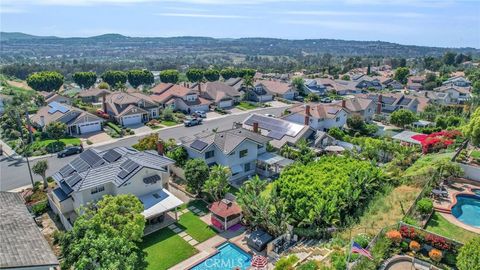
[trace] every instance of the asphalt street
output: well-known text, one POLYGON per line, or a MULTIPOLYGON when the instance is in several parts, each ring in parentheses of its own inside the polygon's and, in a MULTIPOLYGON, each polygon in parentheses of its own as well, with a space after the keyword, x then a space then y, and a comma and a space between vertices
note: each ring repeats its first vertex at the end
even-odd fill
MULTIPOLYGON (((162 129, 158 131, 160 138, 166 140, 170 138, 178 139, 184 137, 190 137, 204 130, 210 130, 214 129, 221 130, 232 128, 234 122, 241 122, 252 112, 246 112, 241 114, 229 115, 211 120, 207 120, 201 125, 188 128, 181 126, 170 128, 162 129)), ((27 164, 24 159, 15 159, 3 156, 0 158, 0 191, 6 191, 22 187, 30 184, 30 179, 27 164)), ((51 175, 76 157, 76 155, 60 159, 55 156, 47 157, 31 161, 31 166, 42 159, 47 159, 49 164, 47 175, 51 175)), ((113 147, 124 146, 130 146, 136 143, 142 137, 130 137, 113 142, 110 144, 100 146, 95 148, 102 150, 113 147)), ((267 108, 255 111, 254 113, 280 115, 285 109, 285 107, 280 108, 267 108)), ((34 180, 40 181, 40 176, 34 175, 34 180)))

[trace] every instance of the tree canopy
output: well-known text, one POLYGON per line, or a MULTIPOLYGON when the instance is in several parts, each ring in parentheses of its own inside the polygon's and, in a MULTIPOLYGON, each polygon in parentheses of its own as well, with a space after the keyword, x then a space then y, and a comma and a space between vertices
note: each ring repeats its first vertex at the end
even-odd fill
POLYGON ((325 156, 316 161, 311 162, 306 165, 297 164, 284 170, 278 180, 274 182, 274 189, 278 189, 280 198, 284 201, 286 209, 291 216, 291 221, 293 226, 307 227, 314 224, 318 226, 325 225, 333 225, 345 223, 347 216, 353 215, 360 209, 365 206, 384 183, 385 178, 381 169, 372 163, 347 157, 325 156))
POLYGON ((202 69, 192 68, 190 69, 188 69, 186 73, 187 79, 191 82, 201 82, 204 76, 204 73, 202 69))
POLYGON ((220 71, 220 74, 224 80, 227 80, 231 78, 239 77, 238 71, 236 69, 230 68, 225 68, 220 71))
POLYGON ((407 78, 409 74, 409 68, 405 67, 400 67, 395 70, 394 79, 398 81, 403 84, 406 84, 407 82, 407 78))
POLYGON ((47 125, 45 130, 49 137, 53 139, 58 140, 62 138, 65 134, 67 130, 67 125, 61 122, 55 121, 53 122, 52 122, 47 125))
POLYGON ((457 266, 459 270, 480 270, 480 237, 476 237, 467 243, 461 248, 457 257, 457 266))
POLYGON ((229 184, 228 180, 230 175, 230 170, 228 167, 220 165, 216 165, 211 167, 209 177, 205 182, 203 186, 203 191, 209 195, 213 201, 217 201, 222 200, 226 193, 227 193, 229 184))
POLYGON ((159 75, 160 77, 161 82, 168 83, 177 83, 179 79, 179 73, 177 70, 173 69, 169 69, 167 70, 162 70, 159 75))
POLYGON ((480 144, 480 107, 475 110, 475 111, 472 115, 469 122, 464 128, 464 132, 466 136, 470 139, 472 144, 479 146, 480 144))
POLYGON ((216 69, 208 69, 204 71, 204 75, 205 79, 212 82, 212 81, 216 81, 219 80, 220 74, 220 72, 216 69))
POLYGON ((109 83, 107 84, 115 88, 116 86, 120 84, 124 85, 127 81, 127 76, 126 72, 122 71, 114 70, 109 70, 105 72, 104 72, 101 77, 104 82, 109 83))
POLYGON ((207 165, 203 159, 191 159, 186 162, 184 168, 185 172, 185 176, 187 183, 188 188, 192 191, 196 193, 201 193, 204 182, 208 179, 209 175, 209 169, 207 165))
POLYGON ((35 164, 33 165, 32 170, 33 173, 42 177, 44 189, 48 187, 48 183, 46 179, 46 172, 48 168, 48 160, 40 160, 35 164))
POLYGON ((141 85, 146 85, 153 84, 154 82, 154 77, 152 72, 148 70, 145 70, 136 69, 132 70, 129 70, 127 73, 128 81, 132 87, 137 88, 141 85))
POLYGON ((73 78, 74 82, 82 88, 88 88, 92 87, 95 83, 97 79, 97 76, 95 72, 77 72, 73 74, 73 78))
POLYGON ((411 111, 407 109, 401 109, 396 111, 395 111, 391 114, 390 119, 390 123, 402 127, 404 127, 416 121, 416 115, 411 111))
POLYGON ((30 75, 26 80, 28 85, 35 90, 40 91, 45 91, 49 92, 54 91, 58 91, 63 84, 64 80, 64 76, 58 72, 52 71, 45 71, 41 72, 37 72, 30 75))
POLYGON ((62 268, 69 269, 72 267, 79 270, 96 269, 145 269, 144 255, 138 246, 141 241, 145 225, 145 220, 142 214, 143 206, 136 196, 128 194, 114 196, 106 195, 95 206, 91 205, 84 209, 84 212, 77 218, 72 230, 67 232, 60 237, 60 244, 63 257, 62 268))

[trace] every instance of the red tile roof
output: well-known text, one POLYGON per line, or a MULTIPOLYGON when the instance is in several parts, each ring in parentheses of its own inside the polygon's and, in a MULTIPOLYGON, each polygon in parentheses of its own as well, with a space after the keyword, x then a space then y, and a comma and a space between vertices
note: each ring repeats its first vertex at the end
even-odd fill
POLYGON ((229 200, 228 204, 225 200, 221 200, 213 203, 208 207, 211 212, 221 217, 226 218, 230 216, 235 215, 242 213, 240 206, 234 202, 230 202, 229 200))

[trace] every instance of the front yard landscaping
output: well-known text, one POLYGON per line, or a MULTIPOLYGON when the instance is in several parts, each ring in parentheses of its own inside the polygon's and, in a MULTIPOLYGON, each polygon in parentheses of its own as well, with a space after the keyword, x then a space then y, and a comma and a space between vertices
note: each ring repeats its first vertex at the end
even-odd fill
POLYGON ((179 124, 179 123, 175 121, 163 120, 159 122, 161 123, 160 124, 164 126, 174 126, 178 124, 179 124))
POLYGON ((208 225, 192 212, 189 211, 181 215, 178 222, 177 222, 180 228, 184 229, 186 233, 199 242, 202 242, 216 235, 216 232, 208 225))
POLYGON ((146 260, 148 264, 146 270, 160 270, 167 269, 192 256, 198 252, 194 247, 189 244, 167 227, 156 232, 144 237, 141 247, 146 254, 146 260))
POLYGON ((50 153, 54 153, 62 150, 67 146, 77 146, 81 145, 81 142, 79 138, 70 137, 66 137, 59 140, 50 139, 38 140, 33 143, 30 147, 33 156, 36 156, 45 154, 50 153))
POLYGON ((464 243, 465 243, 472 239, 476 237, 480 237, 480 235, 473 232, 468 231, 457 226, 451 223, 439 214, 440 213, 435 212, 432 216, 428 222, 426 226, 426 230, 433 232, 458 241, 464 243))
POLYGON ((259 106, 253 103, 244 101, 240 101, 238 105, 236 105, 237 108, 243 110, 249 110, 254 109, 259 107, 259 106))

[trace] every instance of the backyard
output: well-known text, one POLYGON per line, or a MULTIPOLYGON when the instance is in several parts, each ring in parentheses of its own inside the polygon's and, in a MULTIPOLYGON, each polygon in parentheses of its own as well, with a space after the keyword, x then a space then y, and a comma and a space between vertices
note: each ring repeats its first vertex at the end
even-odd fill
POLYGON ((480 236, 473 232, 468 231, 457 226, 451 223, 439 214, 440 213, 435 212, 432 216, 428 222, 426 226, 426 230, 433 232, 458 241, 464 243, 465 243, 474 238, 480 236))
POLYGON ((216 232, 208 225, 192 212, 189 211, 181 215, 177 223, 178 227, 182 229, 194 239, 200 243, 216 235, 216 232))
POLYGON ((141 247, 146 254, 146 260, 148 264, 146 269, 151 270, 158 270, 167 269, 192 256, 198 252, 194 247, 189 244, 178 235, 168 228, 164 228, 156 232, 144 237, 141 247))

